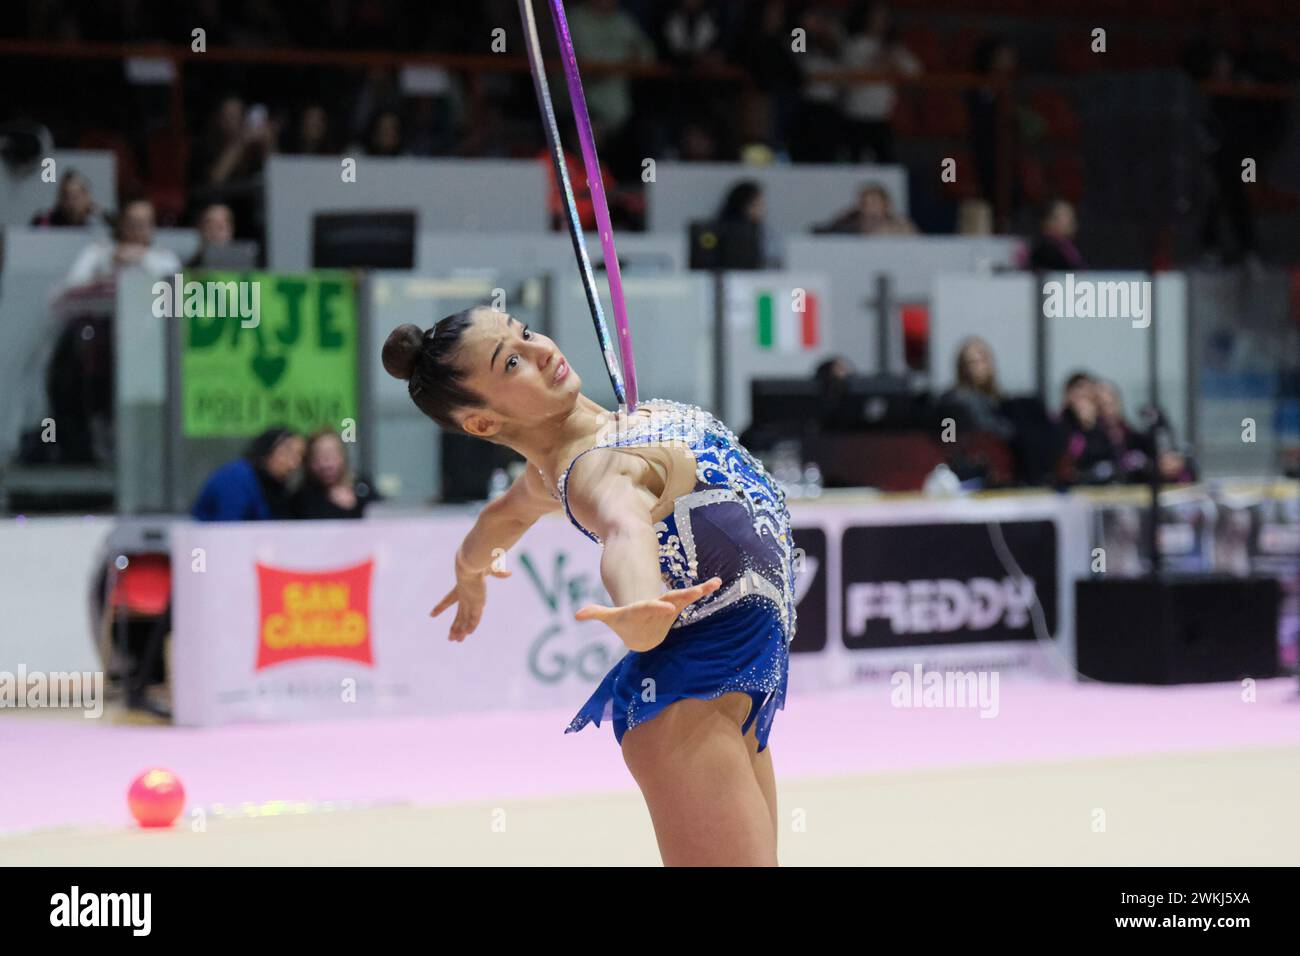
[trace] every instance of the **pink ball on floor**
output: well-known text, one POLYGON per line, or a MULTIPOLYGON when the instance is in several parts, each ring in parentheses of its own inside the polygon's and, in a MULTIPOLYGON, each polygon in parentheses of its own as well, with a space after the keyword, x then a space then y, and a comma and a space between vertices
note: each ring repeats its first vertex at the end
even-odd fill
POLYGON ((131 784, 128 793, 128 802, 132 815, 142 827, 167 827, 172 825, 183 809, 185 798, 184 788, 176 775, 166 769, 152 768, 138 775, 131 784))

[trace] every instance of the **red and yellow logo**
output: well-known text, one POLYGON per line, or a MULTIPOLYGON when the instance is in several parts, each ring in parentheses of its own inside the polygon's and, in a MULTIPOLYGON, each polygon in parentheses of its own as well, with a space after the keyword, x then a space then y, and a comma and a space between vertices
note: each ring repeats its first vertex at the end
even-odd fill
POLYGON ((373 665, 370 623, 370 589, 373 560, 355 566, 327 572, 290 571, 257 564, 260 598, 260 619, 257 670, 291 660, 309 657, 336 657, 373 665))

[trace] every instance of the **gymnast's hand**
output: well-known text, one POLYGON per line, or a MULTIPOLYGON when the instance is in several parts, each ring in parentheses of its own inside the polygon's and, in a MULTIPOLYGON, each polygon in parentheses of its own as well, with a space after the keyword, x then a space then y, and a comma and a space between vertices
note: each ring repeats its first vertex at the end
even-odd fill
POLYGON ((618 607, 589 604, 580 609, 575 616, 577 621, 598 620, 609 626, 631 650, 641 652, 651 650, 665 639, 671 626, 685 607, 718 590, 722 583, 721 578, 715 577, 693 587, 669 591, 654 599, 644 600, 618 607))
POLYGON ((457 561, 457 583, 431 612, 431 617, 437 617, 452 605, 457 605, 457 611, 448 635, 449 640, 461 642, 478 627, 486 601, 486 577, 507 578, 512 573, 495 564, 482 571, 472 571, 462 568, 457 561))

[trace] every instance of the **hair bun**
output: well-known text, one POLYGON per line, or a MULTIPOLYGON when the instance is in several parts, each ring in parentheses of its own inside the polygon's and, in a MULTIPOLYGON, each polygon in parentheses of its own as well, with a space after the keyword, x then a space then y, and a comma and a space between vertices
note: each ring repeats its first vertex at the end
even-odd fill
POLYGON ((382 360, 385 370, 394 377, 403 380, 409 381, 424 344, 424 333, 417 325, 406 323, 391 331, 382 349, 382 360))

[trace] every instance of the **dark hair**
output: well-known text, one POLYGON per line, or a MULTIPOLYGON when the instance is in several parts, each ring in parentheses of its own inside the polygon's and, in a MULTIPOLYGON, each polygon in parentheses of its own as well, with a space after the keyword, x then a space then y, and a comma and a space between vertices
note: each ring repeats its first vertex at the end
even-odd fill
POLYGON ((479 395, 464 384, 466 374, 455 362, 463 333, 470 327, 477 307, 472 307, 442 319, 426 332, 409 322, 393 330, 383 346, 382 357, 384 368, 394 377, 408 382, 408 393, 418 408, 443 428, 458 432, 463 429, 453 416, 458 410, 469 407, 483 407, 484 401, 479 395))
POLYGON ((754 180, 742 180, 731 188, 727 194, 717 216, 720 221, 733 222, 744 221, 748 219, 748 208, 756 198, 762 194, 762 186, 754 180))
POLYGON ((267 429, 251 440, 244 450, 243 457, 256 466, 261 466, 281 442, 297 434, 292 429, 281 427, 273 427, 267 429))
POLYGON ((1066 380, 1064 388, 1068 391, 1080 383, 1091 382, 1095 381, 1094 376, 1085 371, 1077 370, 1070 375, 1066 380))
POLYGON ((1073 204, 1063 196, 1055 195, 1048 198, 1041 203, 1039 209, 1039 224, 1044 223, 1055 213, 1058 208, 1064 206, 1073 208, 1073 204))

